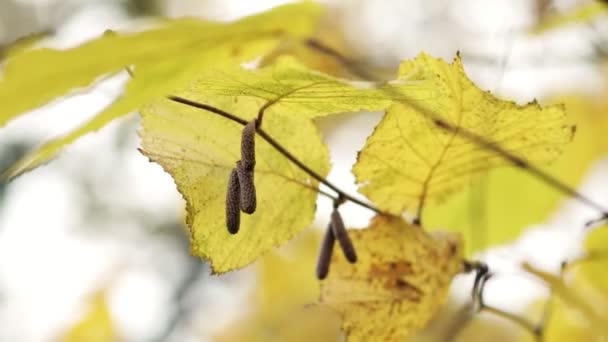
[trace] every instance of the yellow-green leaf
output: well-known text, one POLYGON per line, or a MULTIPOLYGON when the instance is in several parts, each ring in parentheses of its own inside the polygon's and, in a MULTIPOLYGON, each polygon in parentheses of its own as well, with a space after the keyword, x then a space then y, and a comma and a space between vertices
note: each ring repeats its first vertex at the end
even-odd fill
POLYGON ((382 86, 369 82, 354 82, 340 79, 306 68, 291 57, 285 57, 278 60, 276 64, 257 70, 250 70, 236 67, 231 69, 213 70, 202 74, 189 90, 207 97, 221 96, 235 98, 235 102, 245 98, 256 105, 250 107, 238 106, 237 113, 242 114, 254 112, 265 106, 265 115, 298 116, 312 118, 334 113, 383 110, 389 106, 394 99, 400 96, 397 91, 409 90, 413 92, 420 87, 420 83, 387 84, 382 86))
POLYGON ((3 177, 12 177, 37 166, 51 158, 65 145, 72 142, 82 135, 100 128, 111 121, 128 113, 189 83, 205 70, 250 60, 270 50, 281 38, 306 35, 312 31, 321 11, 318 5, 307 3, 282 6, 269 12, 243 19, 234 23, 223 24, 187 19, 165 21, 163 27, 134 34, 108 34, 77 47, 67 50, 42 49, 27 51, 8 60, 0 84, 0 101, 2 108, 0 115, 0 126, 22 113, 42 105, 77 88, 87 86, 104 75, 114 73, 130 66, 135 66, 136 77, 130 80, 124 95, 95 117, 80 127, 32 152, 3 173, 3 177))
MULTIPOLYGON (((465 233, 469 253, 498 244, 505 243, 515 238, 528 226, 542 222, 555 210, 567 196, 529 174, 526 170, 511 168, 500 168, 491 171, 474 181, 472 186, 441 204, 424 213, 423 221, 427 227, 439 227, 465 233)), ((576 133, 572 142, 564 147, 564 152, 555 162, 541 168, 546 172, 576 189, 593 162, 605 155, 608 151, 608 144, 604 134, 608 126, 608 116, 604 115, 608 107, 604 101, 598 102, 592 98, 573 97, 556 99, 555 103, 560 102, 565 104, 567 116, 566 121, 568 125, 576 125, 576 133)))
MULTIPOLYGON (((450 132, 439 127, 423 113, 417 112, 413 107, 400 103, 392 105, 364 146, 353 169, 361 191, 382 209, 394 214, 399 214, 407 210, 418 209, 421 205, 440 202, 469 184, 473 178, 491 168, 510 164, 499 155, 482 147, 454 132, 450 132)), ((563 122, 565 114, 561 106, 541 107, 535 103, 519 106, 511 102, 500 100, 476 87, 466 76, 460 58, 456 58, 453 65, 421 53, 415 60, 402 62, 398 76, 405 81, 427 81, 416 88, 415 98, 405 93, 416 106, 437 114, 452 126, 478 135, 501 146, 508 151, 532 162, 549 162, 560 154, 564 144, 571 140, 572 128, 563 122)))
MULTIPOLYGON (((293 164, 262 139, 256 138, 256 154, 255 183, 257 191, 257 211, 251 215, 242 214, 240 232, 234 236, 227 232, 225 220, 225 200, 229 174, 240 156, 239 148, 242 126, 227 119, 208 112, 165 100, 148 107, 142 111, 142 150, 150 159, 159 163, 174 179, 179 190, 187 202, 188 215, 187 220, 191 234, 191 250, 194 255, 210 260, 214 272, 221 273, 245 266, 253 261, 261 254, 287 241, 309 224, 314 217, 317 182, 293 164)), ((290 118, 270 115, 264 119, 263 128, 295 156, 321 175, 326 175, 329 170, 329 157, 327 148, 323 143, 316 128, 309 119, 294 117, 290 118)), ((246 101, 233 102, 229 99, 221 108, 229 111, 235 106, 248 105, 246 101)), ((195 100, 201 100, 200 94, 186 92, 180 95, 195 100)), ((249 120, 256 116, 256 107, 251 107, 250 114, 242 117, 249 120)))
POLYGON ((349 341, 401 341, 426 325, 446 300, 452 278, 462 270, 463 243, 460 235, 451 233, 436 232, 429 234, 416 226, 409 225, 400 218, 393 217, 377 216, 369 228, 362 230, 348 230, 359 256, 357 264, 350 264, 341 254, 339 250, 334 251, 328 278, 322 283, 321 294, 321 301, 338 311, 343 317, 343 329, 346 333, 349 341))

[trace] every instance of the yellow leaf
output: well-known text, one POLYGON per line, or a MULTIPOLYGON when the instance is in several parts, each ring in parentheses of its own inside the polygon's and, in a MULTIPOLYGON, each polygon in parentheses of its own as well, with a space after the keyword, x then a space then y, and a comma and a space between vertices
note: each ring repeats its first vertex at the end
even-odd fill
MULTIPOLYGON (((256 153, 255 184, 257 191, 257 211, 251 215, 242 214, 240 232, 235 235, 229 234, 226 228, 225 211, 226 192, 229 175, 240 155, 239 149, 242 126, 223 117, 181 104, 163 100, 142 110, 142 148, 145 155, 162 165, 164 169, 172 175, 180 192, 187 201, 187 221, 191 234, 191 250, 194 255, 210 260, 214 273, 221 273, 245 266, 255 260, 257 256, 289 240, 297 233, 310 224, 314 215, 318 183, 288 160, 262 139, 256 139, 256 153)), ((269 116, 264 119, 263 128, 289 151, 311 168, 323 176, 329 172, 329 157, 327 148, 323 143, 314 124, 308 119, 296 117, 269 116)), ((231 111, 232 106, 248 105, 246 101, 227 101, 221 108, 231 111)), ((201 94, 187 92, 179 94, 190 99, 199 100, 201 94)), ((256 107, 252 107, 244 119, 251 120, 257 113, 256 107)))
POLYGON ((3 178, 10 178, 37 166, 53 157, 62 147, 89 132, 97 130, 116 118, 123 116, 145 104, 169 94, 176 89, 188 84, 204 70, 250 60, 270 50, 283 37, 302 36, 312 31, 320 13, 320 6, 307 2, 299 4, 282 6, 269 12, 243 19, 234 23, 221 24, 188 19, 172 20, 165 21, 162 28, 131 34, 108 34, 77 47, 65 51, 46 49, 27 51, 8 60, 0 84, 0 102, 3 106, 0 115, 0 126, 22 113, 42 105, 77 88, 87 86, 104 75, 110 74, 134 65, 137 76, 130 80, 124 95, 92 119, 73 131, 48 143, 24 157, 2 175, 3 178))
MULTIPOLYGON (((469 254, 492 245, 505 243, 515 238, 528 226, 542 222, 552 213, 565 198, 563 194, 534 177, 525 170, 513 168, 499 168, 491 171, 474 181, 471 187, 449 199, 444 203, 425 212, 423 219, 427 227, 445 227, 465 234, 469 254)), ((608 152, 608 145, 604 135, 608 127, 608 118, 605 114, 608 107, 605 101, 598 101, 592 98, 570 97, 555 99, 554 103, 564 103, 567 115, 565 123, 576 126, 576 133, 572 142, 564 147, 564 152, 554 163, 542 168, 545 172, 576 189, 593 163, 608 152)))
MULTIPOLYGON (((401 103, 392 105, 364 146, 353 169, 361 191, 382 209, 394 214, 400 214, 406 210, 419 209, 421 204, 438 203, 469 184, 473 178, 491 168, 510 164, 503 157, 474 143, 458 134, 442 129, 422 113, 417 112, 413 107, 401 103)), ((427 111, 436 113, 453 127, 464 129, 499 145, 504 149, 527 160, 535 162, 547 162, 556 158, 561 152, 563 145, 571 139, 573 128, 564 124, 564 110, 561 106, 540 107, 536 102, 521 107, 511 102, 500 100, 476 87, 466 76, 460 58, 456 58, 453 65, 421 53, 415 60, 402 62, 398 76, 407 82, 427 81, 414 89, 415 98, 405 91, 411 102, 427 111)))
POLYGON ((93 299, 90 308, 78 322, 63 336, 59 340, 63 342, 80 342, 84 341, 91 342, 102 342, 119 341, 119 340, 115 333, 111 315, 107 305, 104 293, 100 291, 93 299))
POLYGON ((339 251, 334 251, 329 276, 322 284, 321 293, 321 301, 338 311, 343 317, 343 328, 350 341, 401 341, 421 328, 431 319, 445 301, 453 277, 462 271, 462 261, 463 243, 459 234, 437 232, 428 234, 416 226, 409 225, 400 218, 377 216, 369 228, 362 230, 349 230, 349 234, 357 250, 359 261, 355 264, 349 264, 339 251))

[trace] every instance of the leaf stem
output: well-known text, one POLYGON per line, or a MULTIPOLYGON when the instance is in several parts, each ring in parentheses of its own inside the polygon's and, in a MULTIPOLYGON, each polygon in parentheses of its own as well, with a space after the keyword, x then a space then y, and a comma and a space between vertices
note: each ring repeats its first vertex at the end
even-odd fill
MULTIPOLYGON (((512 164, 517 167, 527 171, 534 176, 543 182, 553 187, 559 191, 585 204, 601 213, 600 221, 608 218, 608 210, 598 203, 585 196, 576 190, 555 177, 543 171, 538 167, 531 164, 524 159, 506 150, 496 143, 470 131, 462 127, 458 127, 451 124, 442 119, 442 117, 434 112, 423 107, 399 93, 389 88, 384 90, 398 95, 398 101, 403 105, 409 106, 429 120, 430 120, 438 127, 454 134, 459 135, 479 146, 483 147, 499 155, 512 164)), ((357 76, 365 79, 376 80, 376 78, 364 71, 358 66, 356 62, 342 55, 341 53, 313 38, 305 40, 305 45, 312 49, 335 59, 357 76)))
MULTIPOLYGON (((272 146, 280 153, 302 170, 338 194, 338 198, 342 198, 366 208, 375 212, 378 214, 389 215, 372 205, 355 198, 341 190, 335 185, 310 168, 288 151, 277 141, 264 130, 260 127, 258 127, 255 132, 272 146)), ((242 125, 247 125, 248 121, 228 112, 212 106, 177 96, 167 96, 169 100, 186 105, 211 112, 238 123, 242 125)), ((325 195, 329 195, 329 194, 316 190, 325 195)), ((338 199, 330 195, 332 199, 336 200, 338 199)))

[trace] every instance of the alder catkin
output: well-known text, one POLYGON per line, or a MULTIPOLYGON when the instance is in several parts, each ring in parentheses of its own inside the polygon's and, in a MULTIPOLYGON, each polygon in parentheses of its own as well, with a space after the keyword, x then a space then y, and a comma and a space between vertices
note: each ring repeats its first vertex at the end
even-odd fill
POLYGON ((242 131, 241 144, 241 162, 244 169, 248 171, 253 171, 255 164, 255 146, 256 124, 256 120, 252 120, 246 125, 242 131))
POLYGON ((350 263, 354 263, 357 261, 357 257, 355 249, 349 236, 346 230, 342 219, 336 207, 331 214, 331 225, 335 239, 338 240, 344 255, 350 263))
POLYGON ((240 188, 240 207, 242 211, 248 214, 251 214, 255 212, 257 206, 256 191, 254 181, 254 171, 246 169, 241 161, 239 161, 236 168, 238 173, 238 177, 240 188))
POLYGON ((235 234, 239 231, 240 223, 240 188, 238 174, 236 168, 232 170, 229 178, 227 191, 226 198, 226 225, 228 230, 231 234, 235 234))
POLYGON ((332 255, 335 242, 335 238, 331 224, 327 228, 324 238, 321 245, 318 257, 316 271, 317 279, 322 280, 326 278, 328 274, 332 255))

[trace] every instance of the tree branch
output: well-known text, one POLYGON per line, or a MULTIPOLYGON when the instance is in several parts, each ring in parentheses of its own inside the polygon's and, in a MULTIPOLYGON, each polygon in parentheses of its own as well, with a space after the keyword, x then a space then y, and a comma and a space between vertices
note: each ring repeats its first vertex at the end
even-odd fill
MULTIPOLYGON (((260 127, 256 129, 256 133, 272 146, 280 153, 302 170, 338 194, 338 196, 375 212, 378 214, 389 215, 372 205, 355 198, 343 191, 303 163, 292 154, 260 127)), ((211 112, 238 123, 244 126, 248 123, 248 121, 228 112, 212 106, 177 96, 168 96, 167 98, 172 101, 211 112)), ((317 189, 318 192, 326 195, 328 194, 324 193, 317 189)), ((331 197, 335 200, 337 198, 331 197)))

